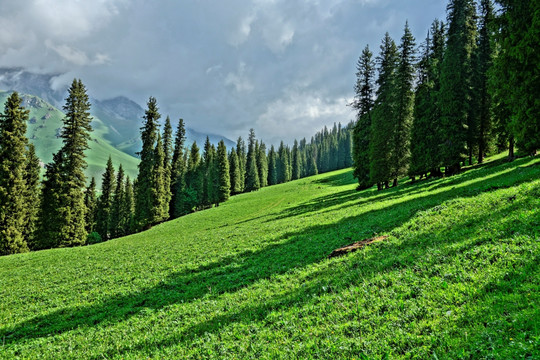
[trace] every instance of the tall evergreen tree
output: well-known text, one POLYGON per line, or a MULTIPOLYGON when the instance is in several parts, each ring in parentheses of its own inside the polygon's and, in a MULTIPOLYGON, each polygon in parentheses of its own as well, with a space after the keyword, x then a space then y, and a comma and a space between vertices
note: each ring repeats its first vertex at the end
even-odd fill
POLYGON ((60 136, 63 141, 63 146, 53 158, 53 163, 48 169, 47 175, 52 176, 44 182, 43 190, 44 194, 42 204, 40 211, 40 236, 43 244, 47 247, 53 246, 66 247, 81 245, 85 244, 87 235, 85 227, 85 217, 86 209, 84 203, 84 192, 86 188, 86 178, 83 170, 87 167, 84 151, 89 148, 88 143, 92 129, 90 124, 92 119, 90 115, 90 104, 86 89, 81 80, 74 79, 69 89, 66 104, 63 108, 66 115, 64 119, 64 125, 60 136), (50 200, 49 196, 56 197, 50 200))
POLYGON ((413 88, 415 73, 414 63, 415 59, 415 41, 407 22, 405 25, 404 34, 402 37, 399 49, 399 61, 396 73, 396 115, 393 120, 394 121, 392 135, 393 133, 391 156, 392 177, 394 180, 394 186, 397 185, 398 177, 405 175, 407 172, 410 160, 410 135, 413 118, 414 95, 413 88))
POLYGON ((113 234, 112 233, 111 215, 113 207, 113 201, 115 186, 115 176, 114 169, 111 157, 109 155, 105 171, 102 176, 102 182, 101 193, 97 201, 96 222, 96 232, 100 235, 102 240, 107 240, 111 238, 113 234))
POLYGON ((135 207, 135 199, 134 195, 133 186, 128 175, 125 182, 124 196, 121 213, 122 215, 120 222, 120 228, 123 235, 128 235, 132 233, 135 207))
POLYGON ((164 126, 163 135, 163 150, 164 158, 163 162, 164 180, 163 178, 164 186, 164 193, 165 203, 162 205, 166 208, 168 213, 164 218, 170 218, 170 204, 172 200, 172 191, 171 187, 172 179, 172 160, 173 150, 172 146, 173 138, 172 140, 173 134, 172 128, 169 116, 167 116, 164 126))
POLYGON ((240 180, 241 192, 245 191, 244 190, 246 171, 246 165, 247 161, 246 154, 246 148, 244 140, 240 136, 237 140, 236 153, 238 158, 240 173, 240 180))
POLYGON ((388 180, 393 176, 392 170, 391 153, 393 146, 392 142, 394 131, 393 121, 396 117, 396 71, 399 61, 398 48, 387 32, 380 47, 381 51, 379 57, 377 58, 379 75, 377 81, 378 88, 376 94, 377 96, 372 115, 372 127, 370 141, 370 179, 378 185, 378 189, 382 189, 382 184, 388 185, 388 180))
POLYGON ((274 185, 278 183, 277 178, 277 174, 276 153, 273 145, 272 144, 269 152, 268 155, 268 185, 274 185))
POLYGON ((374 62, 372 58, 373 54, 367 45, 362 52, 357 64, 356 83, 354 88, 355 92, 355 100, 352 105, 358 112, 356 121, 353 132, 353 156, 354 170, 353 174, 358 180, 360 189, 369 188, 372 184, 370 177, 370 158, 369 154, 371 130, 371 121, 372 123, 371 113, 374 105, 373 98, 373 86, 375 66, 374 62))
POLYGON ((122 166, 120 163, 116 179, 116 185, 112 199, 112 204, 110 216, 110 228, 111 238, 116 238, 125 235, 123 227, 122 222, 125 217, 123 213, 124 209, 125 191, 124 175, 124 171, 122 166))
POLYGON ((240 193, 242 188, 240 183, 241 181, 239 163, 235 148, 232 148, 229 156, 230 174, 230 179, 231 193, 236 194, 240 193))
POLYGON ((171 173, 171 201, 169 211, 171 218, 175 218, 181 215, 180 209, 182 209, 182 205, 180 204, 182 196, 181 195, 185 186, 185 182, 184 178, 185 174, 186 166, 184 159, 184 146, 186 138, 185 135, 185 128, 183 119, 179 119, 179 122, 175 136, 175 144, 172 158, 171 173))
POLYGON ((276 166, 277 172, 277 183, 284 183, 290 181, 290 169, 289 156, 287 150, 282 140, 278 149, 276 166))
POLYGON ((218 143, 217 154, 218 182, 218 192, 217 199, 218 203, 228 200, 230 193, 231 184, 230 182, 229 165, 227 157, 227 152, 225 144, 223 140, 218 143))
POLYGON ((248 192, 260 189, 260 181, 258 172, 256 159, 255 138, 255 134, 254 129, 250 129, 250 132, 248 142, 248 148, 246 168, 245 183, 244 189, 248 192))
POLYGON ((199 149, 195 141, 191 147, 189 158, 187 164, 186 183, 186 187, 183 192, 183 197, 182 204, 183 208, 182 210, 184 214, 188 213, 192 211, 202 204, 202 198, 204 183, 203 178, 204 174, 203 170, 204 168, 201 164, 199 149))
POLYGON ((266 146, 262 141, 257 152, 257 166, 259 174, 260 186, 261 188, 267 186, 268 184, 268 161, 266 153, 266 146))
POLYGON ((26 186, 24 195, 26 206, 26 210, 24 230, 23 232, 25 241, 31 250, 35 241, 38 217, 40 196, 40 161, 35 152, 35 148, 33 144, 28 144, 28 148, 26 154, 25 173, 24 178, 26 186))
POLYGON ((25 156, 27 140, 25 134, 29 111, 24 109, 21 105, 22 101, 17 92, 13 92, 6 101, 3 114, 0 115, 0 255, 6 255, 28 251, 24 229, 26 216, 28 212, 24 194, 26 190, 25 173, 25 156))
POLYGON ((137 178, 137 188, 135 202, 136 211, 135 214, 135 227, 140 230, 149 228, 155 219, 154 198, 154 184, 155 178, 154 173, 155 157, 155 147, 158 135, 158 121, 161 116, 158 111, 157 102, 154 97, 150 97, 143 118, 143 126, 141 129, 142 149, 140 154, 139 172, 137 178))
POLYGON ((90 234, 95 231, 96 219, 97 203, 96 186, 96 182, 94 177, 92 176, 90 184, 86 189, 84 201, 86 209, 85 221, 87 234, 90 234))
POLYGON ((300 161, 301 161, 298 146, 298 142, 295 138, 294 143, 292 150, 292 165, 291 163, 292 171, 291 177, 293 181, 294 180, 299 179, 301 174, 300 161))
POLYGON ((163 149, 163 145, 161 135, 158 134, 156 145, 153 158, 154 163, 152 167, 152 185, 151 192, 152 196, 151 219, 151 224, 157 224, 167 220, 169 213, 169 201, 170 199, 167 194, 169 190, 168 186, 169 184, 165 182, 166 173, 164 163, 165 155, 163 149))
POLYGON ((450 0, 447 8, 448 12, 448 39, 441 70, 441 88, 440 92, 441 120, 441 128, 443 139, 441 146, 442 163, 446 166, 446 173, 450 175, 456 173, 460 168, 460 162, 465 159, 468 153, 472 153, 473 140, 468 128, 475 128, 471 114, 472 56, 476 43, 475 9, 473 0, 450 0))

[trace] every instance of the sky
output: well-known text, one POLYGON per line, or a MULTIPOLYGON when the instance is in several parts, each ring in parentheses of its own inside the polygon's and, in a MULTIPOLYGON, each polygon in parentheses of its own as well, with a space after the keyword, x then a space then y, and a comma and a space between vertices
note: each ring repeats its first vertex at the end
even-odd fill
POLYGON ((81 78, 91 96, 101 100, 122 95, 131 98, 144 108, 149 97, 156 97, 162 115, 169 115, 173 121, 183 117, 188 127, 199 131, 224 135, 234 140, 239 136, 247 137, 250 128, 255 128, 256 136, 269 144, 277 144, 281 139, 290 144, 294 139, 309 138, 326 125, 330 127, 336 122, 347 123, 356 117, 351 108, 346 105, 352 101, 357 59, 366 44, 377 55, 385 31, 398 43, 407 20, 418 45, 423 41, 433 20, 446 18, 446 0, 115 0, 0 0, 0 67, 21 67, 36 72, 61 74, 51 81, 51 88, 61 88, 69 84, 74 77, 81 78))

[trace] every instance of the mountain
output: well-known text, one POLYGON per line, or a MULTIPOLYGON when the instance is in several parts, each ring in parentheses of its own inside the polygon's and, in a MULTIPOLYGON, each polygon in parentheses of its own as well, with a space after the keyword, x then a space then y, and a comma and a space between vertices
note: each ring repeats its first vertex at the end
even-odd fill
MULTIPOLYGON (((93 121, 94 130, 99 130, 103 138, 116 148, 133 156, 141 149, 140 132, 144 110, 140 105, 124 96, 120 96, 110 99, 100 100, 91 98, 91 114, 100 121, 93 121)), ((51 87, 56 77, 63 74, 38 74, 26 71, 20 68, 0 68, 0 90, 17 91, 21 93, 37 96, 57 108, 61 109, 67 94, 67 88, 55 89, 51 87)), ((190 146, 195 141, 201 146, 207 137, 216 145, 222 138, 228 149, 236 144, 223 136, 215 134, 207 134, 199 132, 190 128, 186 128, 186 146, 190 146)), ((171 117, 174 129, 178 119, 171 117)), ((166 116, 162 113, 162 124, 166 116)))
MULTIPOLYGON (((62 141, 59 137, 63 123, 64 113, 54 106, 37 96, 21 93, 24 107, 29 110, 29 120, 27 128, 27 136, 31 142, 35 145, 37 156, 40 158, 43 168, 46 163, 52 162, 52 155, 62 146, 62 141)), ((98 118, 94 118, 92 125, 94 129, 91 135, 90 149, 86 150, 88 167, 85 174, 89 177, 94 176, 99 185, 101 181, 101 175, 109 156, 111 156, 116 169, 121 163, 127 173, 133 180, 138 172, 138 167, 139 160, 131 155, 125 153, 113 146, 104 136, 107 130, 107 126, 98 118)), ((11 92, 0 91, 0 104, 3 110, 3 105, 11 92)))

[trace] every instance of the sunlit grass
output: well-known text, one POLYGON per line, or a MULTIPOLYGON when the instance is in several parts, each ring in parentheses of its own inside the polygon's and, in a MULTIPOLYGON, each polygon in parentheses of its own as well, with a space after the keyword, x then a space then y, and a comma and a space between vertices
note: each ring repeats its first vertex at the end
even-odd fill
POLYGON ((318 358, 322 359, 433 358, 443 359, 470 358, 518 359, 539 357, 539 305, 538 242, 540 235, 540 158, 524 158, 508 164, 500 157, 452 178, 434 179, 377 192, 374 188, 357 193, 350 170, 325 174, 236 196, 218 207, 157 226, 146 232, 84 248, 60 249, 0 258, 0 358, 255 358, 318 358), (333 249, 375 235, 389 235, 388 239, 341 258, 327 259, 333 249))

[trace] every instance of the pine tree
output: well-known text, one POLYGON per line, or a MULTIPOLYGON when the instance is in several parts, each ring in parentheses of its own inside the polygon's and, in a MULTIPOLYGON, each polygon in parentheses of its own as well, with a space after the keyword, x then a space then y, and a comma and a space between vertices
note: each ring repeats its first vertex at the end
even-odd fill
POLYGON ((235 148, 232 148, 229 157, 229 161, 230 169, 229 167, 230 175, 230 182, 231 194, 237 194, 241 192, 240 177, 240 171, 238 159, 235 148))
POLYGON ((469 116, 471 108, 472 64, 472 56, 476 43, 475 9, 473 0, 450 0, 448 7, 448 39, 441 70, 441 88, 440 92, 441 120, 441 129, 443 140, 441 147, 442 164, 446 166, 446 174, 451 175, 459 171, 461 161, 465 159, 468 153, 472 155, 473 138, 468 129, 476 127, 472 123, 473 118, 469 116))
POLYGON ((96 185, 95 177, 92 176, 90 184, 86 189, 84 201, 86 209, 85 221, 87 234, 90 234, 95 231, 95 227, 97 206, 96 185))
POLYGON ((183 119, 179 119, 179 122, 175 136, 175 144, 172 158, 171 175, 171 199, 169 211, 171 218, 175 218, 181 215, 182 204, 180 204, 181 200, 181 195, 185 187, 185 182, 184 178, 186 169, 186 165, 184 159, 184 145, 186 140, 184 123, 183 119))
POLYGON ((289 156, 287 150, 282 140, 278 149, 276 165, 277 173, 277 183, 284 183, 290 181, 290 169, 289 156))
POLYGON ((165 182, 166 173, 164 163, 165 155, 163 149, 163 145, 160 133, 158 133, 156 145, 153 158, 154 163, 152 167, 152 186, 151 191, 152 197, 151 202, 152 206, 150 211, 151 217, 151 224, 157 224, 167 220, 169 213, 169 203, 170 199, 167 195, 169 188, 168 189, 169 184, 165 182))
POLYGON ((112 199, 112 203, 110 217, 110 228, 111 238, 116 238, 125 235, 123 230, 122 223, 124 216, 123 212, 124 210, 125 185, 124 182, 124 171, 122 166, 120 163, 116 179, 116 185, 112 199))
POLYGON ((268 185, 268 162, 266 152, 266 146, 262 141, 257 152, 257 167, 259 172, 260 188, 264 187, 268 185))
POLYGON ((143 120, 143 126, 141 129, 142 149, 139 154, 141 159, 139 166, 139 172, 137 178, 137 188, 135 202, 136 211, 135 214, 135 226, 138 230, 147 229, 150 227, 155 219, 154 199, 153 198, 155 189, 154 184, 155 179, 154 168, 155 162, 154 158, 155 154, 155 145, 157 141, 158 133, 158 121, 161 115, 159 114, 156 99, 150 96, 143 120))
POLYGON ((25 240, 25 219, 28 212, 25 202, 26 183, 25 181, 26 165, 25 156, 27 140, 25 134, 29 111, 24 109, 21 105, 22 101, 17 92, 13 92, 8 98, 4 107, 4 113, 0 115, 0 255, 6 255, 28 251, 28 246, 25 240))
POLYGON ((219 188, 218 189, 218 195, 217 197, 218 203, 228 200, 230 193, 231 184, 230 182, 229 163, 227 157, 227 152, 225 144, 222 139, 218 144, 217 155, 218 181, 219 188))
POLYGON ((381 189, 383 184, 387 185, 389 180, 392 176, 391 152, 393 148, 394 130, 393 121, 396 117, 396 72, 399 61, 398 50, 394 42, 390 37, 388 33, 386 33, 381 46, 381 53, 377 59, 379 75, 377 81, 378 88, 376 94, 377 96, 372 113, 372 127, 370 141, 370 179, 378 185, 378 189, 381 189))
POLYGON ((90 123, 92 119, 90 115, 90 104, 86 90, 81 80, 74 79, 68 93, 66 104, 63 108, 66 115, 64 119, 64 125, 60 136, 63 141, 63 146, 53 157, 53 164, 47 168, 46 177, 44 184, 39 220, 40 224, 39 229, 42 245, 46 247, 67 247, 85 244, 87 236, 85 222, 86 209, 84 203, 84 192, 86 188, 86 178, 83 170, 87 167, 84 151, 89 148, 88 143, 92 129, 90 123))
POLYGON ((135 203, 133 187, 130 180, 128 175, 125 182, 124 196, 124 200, 122 204, 122 208, 121 212, 122 216, 120 222, 120 228, 123 235, 128 235, 132 233, 134 225, 134 219, 135 203))
POLYGON ((95 229, 103 241, 105 241, 111 238, 113 234, 112 232, 111 215, 113 208, 113 201, 115 186, 115 176, 114 169, 111 157, 109 155, 105 171, 102 176, 102 181, 101 194, 98 199, 97 203, 96 220, 96 225, 95 229))
POLYGON ((254 129, 250 129, 250 132, 248 142, 248 148, 246 168, 245 184, 244 189, 247 192, 257 190, 260 188, 260 182, 257 165, 256 159, 255 138, 255 134, 254 129))
POLYGON ((246 154, 246 148, 244 140, 240 136, 237 141, 236 152, 238 158, 240 174, 240 182, 241 192, 245 191, 244 190, 245 181, 246 173, 246 165, 247 161, 246 154))
POLYGON ((167 116, 164 126, 163 135, 163 144, 164 162, 163 160, 164 178, 163 180, 164 184, 164 195, 165 201, 164 206, 168 213, 165 217, 168 218, 170 217, 170 204, 172 200, 172 191, 171 187, 172 179, 172 151, 173 153, 172 144, 172 128, 169 116, 167 116))
POLYGON ((183 192, 182 209, 183 214, 186 214, 194 210, 202 204, 202 198, 204 183, 203 177, 204 175, 204 167, 201 165, 199 149, 195 141, 191 148, 188 163, 186 177, 186 187, 183 192))
POLYGON ((414 96, 413 87, 415 72, 414 64, 415 50, 415 41, 410 30, 407 22, 405 25, 404 34, 402 37, 400 46, 399 63, 396 72, 396 115, 394 121, 392 134, 393 134, 391 157, 392 178, 394 178, 394 187, 398 182, 398 177, 405 175, 407 172, 410 160, 410 135, 413 118, 413 114, 414 96))
POLYGON ((300 166, 300 154, 298 148, 298 142, 295 138, 294 143, 292 150, 292 165, 291 163, 292 171, 292 175, 291 173, 292 180, 295 180, 300 178, 301 171, 300 166))
POLYGON ((277 180, 277 174, 276 153, 273 145, 272 144, 269 152, 268 155, 268 185, 274 185, 278 183, 277 180))
POLYGON ((35 241, 38 217, 40 196, 40 161, 35 152, 35 148, 33 144, 28 144, 28 148, 26 152, 26 159, 24 180, 26 185, 24 195, 26 206, 25 224, 23 234, 26 242, 31 250, 35 241))
POLYGON ((353 174, 358 180, 360 190, 371 186, 372 182, 370 178, 370 159, 369 155, 372 115, 371 115, 374 104, 373 101, 373 86, 375 66, 374 62, 372 58, 373 54, 367 45, 362 52, 357 64, 357 78, 354 90, 356 94, 355 99, 352 105, 358 111, 356 123, 353 132, 353 156, 354 170, 353 174))

